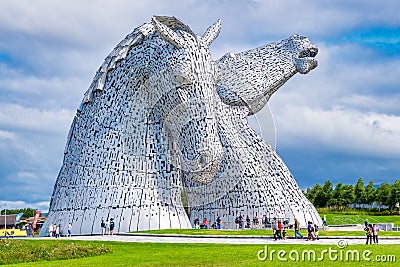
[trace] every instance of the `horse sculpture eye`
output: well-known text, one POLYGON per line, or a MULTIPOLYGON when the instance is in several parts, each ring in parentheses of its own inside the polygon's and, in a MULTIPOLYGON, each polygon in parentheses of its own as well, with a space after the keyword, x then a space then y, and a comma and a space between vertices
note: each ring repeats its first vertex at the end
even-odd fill
POLYGON ((190 79, 185 75, 183 74, 175 74, 174 77, 175 80, 178 84, 180 86, 190 85, 191 83, 190 79))

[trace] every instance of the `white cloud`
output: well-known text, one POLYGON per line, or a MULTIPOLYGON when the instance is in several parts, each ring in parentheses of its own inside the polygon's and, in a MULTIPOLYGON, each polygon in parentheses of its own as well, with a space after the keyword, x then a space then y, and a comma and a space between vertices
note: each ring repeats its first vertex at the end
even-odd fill
POLYGON ((20 180, 25 179, 34 180, 38 179, 37 175, 35 173, 29 172, 18 172, 16 175, 17 178, 15 179, 20 180))
POLYGON ((8 101, 27 106, 47 109, 52 108, 73 108, 78 106, 81 96, 90 82, 89 77, 87 81, 85 81, 80 77, 42 77, 24 73, 20 71, 6 67, 4 64, 0 64, 0 89, 4 97, 3 97, 1 102, 8 101))
POLYGON ((373 113, 363 113, 353 110, 348 110, 341 108, 336 108, 328 110, 317 109, 301 106, 290 106, 288 105, 283 113, 275 113, 275 117, 278 127, 278 146, 307 149, 319 149, 344 152, 349 154, 368 155, 375 157, 396 157, 400 156, 400 143, 396 140, 400 140, 400 117, 392 115, 373 113))
POLYGON ((15 134, 11 132, 7 131, 0 130, 0 141, 1 139, 5 140, 9 139, 12 140, 16 138, 15 134))
POLYGON ((37 108, 31 108, 22 106, 15 104, 8 104, 0 103, 0 126, 3 127, 35 131, 51 133, 49 132, 57 132, 62 133, 68 131, 69 126, 75 113, 75 111, 68 110, 64 109, 54 110, 41 110, 37 108))
POLYGON ((351 106, 361 110, 371 110, 371 109, 390 112, 397 112, 399 109, 399 97, 394 96, 390 95, 389 96, 363 95, 355 94, 353 95, 345 96, 341 99, 341 103, 346 106, 351 106))

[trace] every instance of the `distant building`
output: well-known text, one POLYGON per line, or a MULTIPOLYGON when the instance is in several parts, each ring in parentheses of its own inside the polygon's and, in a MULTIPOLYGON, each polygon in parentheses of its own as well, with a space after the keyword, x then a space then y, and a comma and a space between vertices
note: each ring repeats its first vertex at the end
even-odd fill
POLYGON ((4 225, 6 224, 6 228, 12 228, 14 226, 17 214, 12 214, 8 215, 0 215, 0 229, 4 229, 4 225))

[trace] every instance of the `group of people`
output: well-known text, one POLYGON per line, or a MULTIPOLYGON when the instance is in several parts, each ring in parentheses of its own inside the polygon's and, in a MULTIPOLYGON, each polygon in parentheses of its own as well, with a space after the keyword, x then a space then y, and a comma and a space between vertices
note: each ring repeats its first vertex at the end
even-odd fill
MULTIPOLYGON (((241 213, 235 218, 235 222, 237 229, 250 228, 251 228, 251 219, 248 214, 244 220, 244 216, 241 213)), ((260 224, 260 220, 257 214, 256 212, 256 214, 253 218, 253 226, 259 226, 260 224)))
MULTIPOLYGON (((208 229, 209 227, 209 223, 207 218, 204 218, 202 223, 200 223, 200 221, 198 217, 196 217, 194 221, 194 228, 197 229, 208 229)), ((222 227, 222 221, 219 215, 217 218, 211 226, 210 229, 221 229, 222 227)))
POLYGON ((311 240, 316 241, 314 240, 319 240, 319 228, 317 224, 314 224, 310 221, 308 221, 307 232, 308 232, 307 241, 311 240))
POLYGON ((277 220, 276 217, 274 217, 271 224, 271 227, 273 231, 273 236, 275 241, 278 239, 286 239, 286 227, 284 228, 280 219, 277 220))
POLYGON ((101 221, 101 227, 102 235, 114 235, 114 233, 115 223, 113 218, 112 217, 109 221, 108 218, 105 222, 103 218, 101 221))
MULTIPOLYGON (((61 224, 49 224, 49 230, 48 228, 49 234, 49 236, 52 237, 58 238, 62 235, 61 230, 61 224)), ((72 235, 72 223, 69 223, 67 227, 67 237, 71 237, 72 235)))
MULTIPOLYGON (((273 235, 275 240, 280 239, 286 239, 286 229, 288 228, 283 226, 281 220, 277 220, 274 216, 274 218, 271 225, 273 231, 273 235)), ((307 231, 308 233, 306 241, 313 240, 319 240, 319 225, 315 224, 310 221, 308 221, 307 231)), ((294 221, 294 237, 295 239, 299 238, 303 239, 303 235, 300 232, 300 224, 297 218, 295 218, 294 221)))
MULTIPOLYGON (((283 239, 284 241, 287 237, 286 229, 288 229, 288 221, 283 221, 274 217, 271 223, 266 219, 266 214, 261 223, 266 227, 270 224, 273 231, 273 236, 274 240, 283 239)), ((372 240, 376 244, 378 244, 378 233, 379 229, 376 224, 370 224, 366 218, 364 225, 367 238, 366 244, 372 244, 372 240)), ((210 228, 207 218, 203 219, 202 224, 197 216, 195 219, 194 222, 194 228, 199 229, 221 229, 222 225, 222 221, 219 215, 210 228)), ((311 221, 308 221, 307 228, 307 236, 306 241, 313 240, 311 241, 319 240, 319 226, 311 221)), ((235 224, 237 225, 237 229, 251 228, 251 220, 248 214, 245 219, 241 212, 235 219, 235 224)), ((294 238, 305 238, 300 232, 300 223, 296 217, 294 220, 294 238)), ((111 219, 109 224, 106 223, 102 220, 103 235, 109 233, 107 232, 108 226, 113 235, 113 219, 111 219)), ((257 215, 253 218, 253 226, 260 225, 260 221, 257 215)), ((322 220, 323 222, 322 226, 325 230, 327 223, 326 216, 325 215, 322 220)))
POLYGON ((367 244, 372 244, 372 240, 374 243, 374 244, 378 244, 378 233, 379 229, 376 224, 371 224, 367 221, 369 220, 367 218, 364 223, 364 230, 366 233, 366 238, 367 236, 366 243, 367 244))

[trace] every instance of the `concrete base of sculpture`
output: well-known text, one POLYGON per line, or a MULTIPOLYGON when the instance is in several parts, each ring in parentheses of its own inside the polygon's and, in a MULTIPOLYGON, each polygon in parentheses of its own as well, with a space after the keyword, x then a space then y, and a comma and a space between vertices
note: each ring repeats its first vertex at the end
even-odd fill
POLYGON ((228 54, 217 61, 212 61, 208 48, 212 41, 218 36, 221 25, 220 21, 211 26, 200 38, 189 27, 173 17, 154 17, 152 21, 137 28, 116 46, 99 69, 78 110, 71 127, 66 146, 64 160, 53 191, 48 218, 40 233, 41 237, 47 235, 49 224, 61 225, 61 229, 64 233, 68 224, 73 224, 73 234, 98 234, 102 232, 101 221, 113 218, 115 223, 115 232, 176 228, 191 228, 196 217, 213 221, 219 216, 226 228, 235 228, 235 217, 239 215, 276 217, 293 221, 295 216, 304 227, 309 220, 321 225, 321 219, 312 204, 305 198, 288 169, 275 151, 248 126, 247 117, 261 109, 277 89, 296 73, 307 73, 318 65, 314 59, 317 49, 307 38, 295 35, 285 40, 237 54, 228 54), (190 207, 190 220, 185 211, 182 202, 182 194, 186 197, 190 207))

